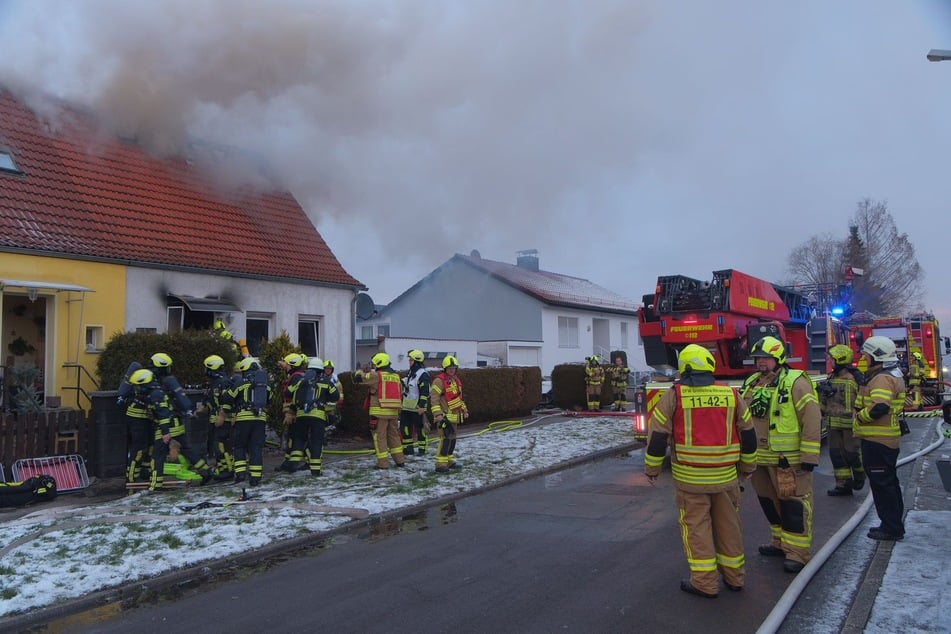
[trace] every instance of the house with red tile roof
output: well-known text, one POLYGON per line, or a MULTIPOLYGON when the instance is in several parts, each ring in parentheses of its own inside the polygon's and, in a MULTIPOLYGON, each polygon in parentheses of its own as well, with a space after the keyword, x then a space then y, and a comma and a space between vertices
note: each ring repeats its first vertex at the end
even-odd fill
MULTIPOLYGON (((387 346, 387 337, 398 342, 415 339, 428 356, 424 338, 436 342, 441 351, 453 352, 450 341, 457 340, 459 349, 467 349, 466 342, 477 341, 477 357, 459 358, 463 367, 490 364, 495 360, 506 366, 540 366, 543 376, 549 376, 556 365, 582 361, 593 354, 608 360, 611 351, 625 351, 631 369, 647 370, 637 330, 637 303, 586 279, 540 269, 537 250, 519 251, 515 264, 483 259, 476 250, 469 255, 457 254, 375 313, 370 319, 357 321, 358 363, 381 346, 387 346)), ((395 360, 407 350, 386 350, 395 360)))
POLYGON ((353 356, 353 305, 363 285, 345 270, 294 197, 258 162, 238 150, 192 143, 181 156, 155 157, 132 141, 106 132, 94 115, 64 104, 47 102, 37 110, 0 85, 0 333, 0 360, 6 369, 33 362, 43 371, 45 394, 59 394, 65 385, 82 384, 85 390, 95 389, 83 375, 83 369, 94 373, 97 353, 113 333, 127 331, 170 332, 185 328, 209 328, 220 319, 237 338, 246 339, 253 352, 259 341, 285 331, 310 355, 333 358, 339 368, 351 368, 353 356), (258 168, 253 178, 241 179, 239 169, 258 168), (229 185, 216 175, 233 168, 229 185))

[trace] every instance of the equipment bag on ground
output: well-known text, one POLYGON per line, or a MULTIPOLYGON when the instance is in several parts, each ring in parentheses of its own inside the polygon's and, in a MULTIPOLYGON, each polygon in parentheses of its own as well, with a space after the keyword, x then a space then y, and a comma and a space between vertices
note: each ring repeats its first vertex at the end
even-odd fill
POLYGON ((47 475, 35 475, 21 482, 0 483, 0 507, 19 507, 33 502, 53 500, 56 496, 56 484, 54 479, 47 475))

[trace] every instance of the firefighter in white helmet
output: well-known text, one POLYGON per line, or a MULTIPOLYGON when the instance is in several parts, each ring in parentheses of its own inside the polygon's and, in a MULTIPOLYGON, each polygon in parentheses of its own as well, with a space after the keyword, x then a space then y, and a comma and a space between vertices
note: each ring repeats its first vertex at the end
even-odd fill
POLYGON ((830 347, 827 354, 833 360, 834 368, 827 380, 817 386, 821 408, 828 426, 828 440, 829 454, 833 467, 835 479, 835 487, 827 491, 828 496, 853 496, 853 490, 859 490, 864 486, 865 474, 862 465, 858 442, 853 433, 853 424, 855 405, 858 389, 866 381, 860 371, 852 366, 853 354, 850 346, 839 344, 830 347))
POLYGON ((856 405, 857 409, 854 422, 854 434, 860 438, 862 459, 881 525, 869 530, 868 537, 876 540, 895 541, 903 539, 905 531, 903 520, 904 506, 897 470, 897 465, 903 421, 901 417, 905 401, 905 386, 894 342, 887 337, 873 336, 864 341, 860 351, 867 360, 866 384, 860 387, 856 405))
POLYGON ((784 558, 783 569, 790 573, 797 573, 809 562, 811 555, 813 512, 813 493, 812 471, 818 465, 821 439, 821 412, 815 387, 810 377, 803 371, 787 366, 785 344, 775 337, 766 336, 753 343, 750 353, 758 369, 744 382, 741 393, 749 406, 758 439, 757 468, 752 478, 753 485, 770 528, 771 543, 760 546, 758 551, 764 556, 784 558))
POLYGON ((681 520, 681 536, 690 571, 690 579, 681 581, 680 588, 685 592, 707 598, 717 598, 719 586, 718 569, 728 590, 739 591, 744 587, 745 563, 739 510, 741 500, 738 473, 747 480, 756 468, 757 438, 747 407, 735 388, 716 384, 714 380, 715 360, 707 348, 691 343, 679 353, 680 381, 662 396, 649 419, 647 447, 645 455, 645 473, 652 483, 660 473, 669 445, 677 506, 681 520))

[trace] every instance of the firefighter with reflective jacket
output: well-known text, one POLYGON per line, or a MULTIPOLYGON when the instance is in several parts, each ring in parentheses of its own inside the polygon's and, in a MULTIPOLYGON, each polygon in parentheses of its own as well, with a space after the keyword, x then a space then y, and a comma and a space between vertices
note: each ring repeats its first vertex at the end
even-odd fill
POLYGON ((151 472, 149 489, 153 491, 162 488, 165 463, 168 457, 170 441, 175 440, 179 446, 179 454, 186 458, 192 470, 200 474, 202 478, 201 483, 205 484, 211 480, 212 475, 203 455, 191 446, 187 436, 185 422, 193 414, 190 410, 191 402, 184 394, 176 379, 171 374, 172 359, 168 354, 160 352, 152 355, 150 359, 151 371, 164 390, 170 414, 169 423, 156 425, 154 429, 154 442, 152 450, 151 472))
POLYGON ((613 411, 625 411, 627 406, 626 397, 630 369, 624 364, 624 360, 619 354, 615 359, 615 363, 610 370, 610 379, 612 387, 614 400, 613 407, 613 411))
POLYGON ((688 593, 708 598, 718 597, 718 570, 729 590, 738 591, 744 587, 745 565, 740 515, 740 491, 738 472, 747 480, 756 468, 757 439, 746 405, 735 388, 714 383, 715 360, 707 348, 691 343, 680 352, 678 360, 680 381, 662 396, 649 421, 647 447, 645 455, 645 473, 652 483, 659 476, 669 444, 683 546, 691 573, 690 579, 681 581, 680 589, 688 593))
POLYGON ((834 469, 835 487, 826 491, 829 496, 852 496, 854 490, 860 490, 864 485, 866 476, 862 466, 858 440, 853 436, 853 417, 858 388, 865 380, 861 372, 852 366, 853 354, 850 346, 839 344, 831 347, 827 354, 833 360, 834 368, 828 379, 817 386, 820 399, 820 406, 828 427, 828 444, 830 458, 834 469))
POLYGON ((209 455, 215 457, 215 465, 213 471, 214 479, 229 479, 233 477, 234 467, 234 457, 231 449, 232 421, 227 420, 222 404, 231 386, 231 379, 222 371, 225 363, 224 359, 218 355, 210 355, 204 359, 203 363, 208 380, 208 384, 199 408, 209 413, 209 455))
MULTIPOLYGON (((166 420, 170 415, 164 391, 151 370, 140 368, 130 374, 127 380, 132 387, 132 393, 127 402, 125 417, 129 435, 129 460, 126 473, 127 483, 133 483, 143 478, 143 466, 146 472, 150 467, 150 447, 153 442, 155 422, 159 420, 166 420)), ((132 367, 140 365, 136 363, 132 367)))
POLYGON ((400 425, 404 451, 405 455, 425 455, 427 447, 427 439, 424 421, 425 414, 428 407, 431 381, 430 376, 424 365, 425 357, 422 351, 415 349, 408 352, 408 357, 410 365, 409 370, 403 381, 403 388, 402 409, 400 415, 400 425))
POLYGON ((336 390, 337 396, 335 400, 329 401, 324 405, 326 416, 325 426, 327 431, 333 431, 340 422, 340 411, 343 406, 344 393, 342 384, 335 372, 335 366, 332 360, 323 360, 323 373, 320 379, 324 384, 331 386, 336 390))
POLYGON ((926 375, 926 368, 922 352, 914 351, 909 362, 907 386, 912 395, 912 408, 919 411, 922 409, 922 381, 926 375))
POLYGON ((371 359, 372 369, 364 374, 363 381, 368 387, 368 399, 367 404, 369 412, 371 432, 374 443, 377 469, 390 469, 389 459, 391 455, 397 467, 405 467, 405 460, 399 428, 399 418, 402 400, 402 385, 399 375, 392 369, 389 355, 383 352, 378 352, 371 359))
POLYGON ((585 375, 587 406, 589 411, 596 411, 600 409, 600 405, 602 385, 604 378, 604 371, 597 356, 586 357, 585 375))
POLYGON ((869 530, 868 538, 891 541, 903 539, 905 531, 903 520, 904 506, 897 470, 897 465, 903 421, 901 417, 905 400, 905 387, 894 342, 887 337, 873 336, 865 340, 860 350, 868 364, 865 384, 859 388, 853 431, 860 440, 862 459, 868 479, 876 510, 882 524, 869 530))
POLYGON ((266 408, 273 389, 267 384, 267 376, 253 357, 245 357, 236 362, 235 369, 241 374, 227 394, 229 399, 224 405, 226 415, 233 414, 235 418, 234 431, 235 483, 245 482, 246 477, 252 487, 260 484, 263 474, 263 453, 266 437, 266 408))
POLYGON ((301 461, 304 466, 314 476, 320 476, 322 472, 322 454, 328 417, 327 403, 335 404, 339 398, 337 387, 325 373, 326 366, 318 358, 310 359, 307 371, 302 379, 294 384, 291 389, 296 416, 294 426, 298 428, 298 432, 295 436, 295 451, 293 456, 291 470, 297 470, 296 461, 301 461), (297 456, 297 447, 303 448, 302 454, 297 456))
POLYGON ((305 467, 304 457, 309 434, 309 427, 307 423, 297 424, 298 407, 295 403, 294 394, 299 384, 304 378, 309 361, 307 356, 299 353, 290 353, 277 362, 280 368, 287 372, 287 376, 281 386, 282 406, 284 427, 287 440, 287 446, 284 461, 274 470, 292 472, 305 467))
POLYGON ((439 442, 436 458, 435 472, 444 473, 461 467, 455 461, 454 453, 457 435, 457 426, 463 423, 468 416, 468 411, 463 398, 462 382, 457 375, 458 369, 458 360, 452 355, 446 355, 442 362, 443 371, 433 379, 430 388, 430 399, 432 412, 439 442))
POLYGON ((749 407, 758 438, 757 469, 751 479, 761 506, 770 527, 771 543, 758 547, 761 555, 784 558, 783 568, 786 572, 798 573, 811 558, 813 511, 813 496, 812 471, 818 465, 821 439, 821 412, 814 384, 805 372, 790 368, 786 363, 786 350, 783 342, 772 336, 766 336, 753 344, 751 351, 757 370, 744 382, 741 392, 749 407))

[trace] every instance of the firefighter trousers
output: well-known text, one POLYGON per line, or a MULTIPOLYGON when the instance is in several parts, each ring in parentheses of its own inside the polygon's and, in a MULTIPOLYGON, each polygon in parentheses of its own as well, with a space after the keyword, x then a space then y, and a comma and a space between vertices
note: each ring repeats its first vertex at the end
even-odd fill
POLYGON ((266 421, 262 418, 237 420, 234 426, 234 448, 235 466, 234 470, 236 478, 243 480, 247 473, 250 477, 250 483, 255 484, 260 482, 263 472, 263 450, 266 438, 266 421))
POLYGON ((587 385, 586 390, 587 405, 589 411, 594 411, 599 409, 600 405, 602 389, 602 385, 600 383, 596 385, 591 384, 587 385))
POLYGON ((903 522, 904 508, 902 493, 897 471, 897 464, 899 449, 893 449, 879 443, 864 439, 861 442, 861 449, 874 503, 883 531, 896 536, 904 536, 905 530, 903 522))
POLYGON ((404 453, 412 454, 417 452, 421 455, 425 454, 427 446, 427 437, 424 424, 423 415, 414 410, 401 410, 400 417, 400 430, 403 441, 404 453))
POLYGON ((862 463, 858 439, 855 438, 851 428, 835 428, 831 427, 828 431, 828 439, 829 455, 833 466, 836 485, 839 488, 851 488, 854 482, 863 482, 866 478, 862 463))
POLYGON ((148 470, 150 447, 154 436, 153 429, 153 424, 151 420, 126 416, 126 420, 129 434, 128 466, 126 474, 127 482, 134 482, 143 476, 143 466, 148 470))
POLYGON ((371 419, 376 421, 376 425, 372 430, 377 466, 382 469, 389 468, 389 457, 391 454, 397 466, 404 464, 405 460, 403 453, 402 440, 399 429, 399 421, 398 416, 392 417, 379 417, 371 419))
POLYGON ((738 482, 728 491, 704 493, 690 492, 676 489, 676 504, 678 509, 683 547, 690 570, 690 581, 695 588, 709 594, 717 594, 719 585, 718 571, 723 576, 724 582, 736 587, 743 587, 745 577, 745 563, 740 516, 740 494, 738 482))
POLYGON ((812 473, 791 466, 795 481, 795 490, 791 496, 781 496, 777 479, 780 467, 759 465, 754 472, 751 480, 762 509, 770 527, 771 545, 782 549, 787 559, 805 564, 809 562, 811 553, 813 510, 812 497, 812 473))

